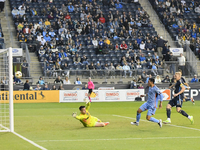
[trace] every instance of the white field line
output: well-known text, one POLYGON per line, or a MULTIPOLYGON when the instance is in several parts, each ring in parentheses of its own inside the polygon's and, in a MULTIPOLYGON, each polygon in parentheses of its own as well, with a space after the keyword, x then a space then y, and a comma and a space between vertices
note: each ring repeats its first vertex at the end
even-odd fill
POLYGON ((106 139, 84 139, 68 140, 41 140, 36 142, 79 142, 84 141, 82 142, 87 141, 113 141, 128 140, 155 140, 155 139, 157 140, 162 139, 160 140, 167 139, 200 139, 200 136, 196 136, 198 137, 157 137, 141 138, 122 138, 106 139))
MULTIPOLYGON (((182 128, 189 129, 193 130, 200 131, 200 129, 187 127, 181 126, 170 124, 165 124, 165 125, 177 127, 182 128)), ((136 118, 129 117, 125 116, 117 115, 112 115, 114 116, 123 118, 132 119, 136 120, 136 118)), ((149 121, 141 119, 140 120, 145 122, 149 122, 149 121)))
POLYGON ((28 142, 36 147, 37 147, 42 150, 47 150, 47 149, 39 145, 32 141, 17 133, 15 132, 11 132, 14 134, 24 140, 28 142))
MULTIPOLYGON (((28 142, 36 147, 37 147, 42 150, 47 150, 47 149, 41 146, 30 140, 19 134, 15 132, 11 132, 11 133, 12 133, 24 140, 28 142)), ((10 133, 10 129, 6 127, 1 124, 0 123, 0 127, 5 128, 8 133, 9 131, 10 133)))

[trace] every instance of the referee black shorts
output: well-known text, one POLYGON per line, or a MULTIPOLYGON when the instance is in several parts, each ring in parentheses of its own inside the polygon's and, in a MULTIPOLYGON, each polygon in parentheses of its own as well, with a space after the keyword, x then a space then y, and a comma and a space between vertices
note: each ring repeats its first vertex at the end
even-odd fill
POLYGON ((94 91, 91 89, 90 88, 88 93, 90 93, 90 94, 94 91))

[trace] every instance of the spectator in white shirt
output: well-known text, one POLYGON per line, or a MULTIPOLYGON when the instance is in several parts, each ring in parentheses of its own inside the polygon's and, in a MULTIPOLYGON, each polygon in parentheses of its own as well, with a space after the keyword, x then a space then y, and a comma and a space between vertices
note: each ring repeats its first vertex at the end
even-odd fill
POLYGON ((161 79, 159 75, 157 75, 155 79, 155 83, 161 83, 161 79))
POLYGON ((200 4, 199 6, 195 8, 195 12, 200 14, 200 4))
POLYGON ((176 9, 174 5, 173 4, 171 8, 170 6, 170 11, 171 13, 176 12, 176 9))
POLYGON ((22 9, 18 11, 19 15, 22 16, 25 14, 25 9, 24 8, 20 8, 22 9))
POLYGON ((95 49, 96 48, 98 47, 98 42, 95 37, 94 37, 92 41, 92 43, 95 49))
POLYGON ((170 7, 171 3, 169 0, 166 1, 166 6, 169 7, 170 7))
POLYGON ((180 57, 178 57, 179 70, 180 68, 182 70, 182 74, 184 77, 185 73, 185 58, 181 52, 180 57))
POLYGON ((63 84, 71 84, 71 83, 68 77, 66 75, 64 82, 63 80, 63 84))
POLYGON ((18 9, 21 10, 23 7, 23 10, 26 10, 26 8, 23 2, 22 6, 21 4, 18 9))
POLYGON ((41 38, 41 43, 43 46, 46 42, 46 41, 42 36, 41 38))
POLYGON ((37 23, 37 22, 34 24, 34 29, 36 30, 39 26, 40 28, 40 24, 37 23))
POLYGON ((129 66, 128 66, 126 62, 124 66, 123 65, 124 75, 126 79, 126 74, 127 72, 130 73, 130 77, 132 77, 132 71, 131 71, 129 66))
POLYGON ((145 48, 145 43, 142 41, 140 45, 140 49, 144 50, 145 48))
POLYGON ((14 9, 12 10, 12 14, 15 18, 16 15, 20 15, 19 14, 18 8, 17 10, 15 6, 14 9))
POLYGON ((43 37, 40 32, 39 35, 37 37, 37 41, 41 41, 41 38, 43 37))

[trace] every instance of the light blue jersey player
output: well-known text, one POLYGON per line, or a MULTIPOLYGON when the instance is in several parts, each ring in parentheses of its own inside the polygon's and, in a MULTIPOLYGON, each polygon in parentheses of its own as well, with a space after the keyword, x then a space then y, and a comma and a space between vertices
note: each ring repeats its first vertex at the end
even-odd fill
MULTIPOLYGON (((154 81, 156 81, 152 78, 150 78, 148 82, 149 89, 147 102, 140 106, 140 107, 137 111, 136 122, 131 122, 132 125, 137 125, 137 126, 139 125, 139 121, 141 117, 141 113, 144 111, 148 110, 146 118, 148 121, 152 121, 153 122, 158 123, 159 126, 162 127, 162 121, 161 119, 159 120, 151 116, 155 114, 158 104, 158 101, 160 101, 159 108, 162 108, 163 95, 160 91, 158 87, 155 84, 154 86, 154 81)), ((141 97, 143 97, 146 95, 141 95, 141 97)))

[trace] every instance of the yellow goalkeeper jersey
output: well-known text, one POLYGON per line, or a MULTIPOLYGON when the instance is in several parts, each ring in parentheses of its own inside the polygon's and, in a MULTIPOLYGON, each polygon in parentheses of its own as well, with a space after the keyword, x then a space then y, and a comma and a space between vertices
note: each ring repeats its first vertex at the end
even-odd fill
POLYGON ((98 120, 97 118, 90 115, 89 111, 88 111, 91 105, 90 101, 87 105, 86 110, 86 114, 81 114, 77 116, 76 115, 76 119, 77 119, 86 127, 90 127, 95 126, 95 125, 98 120))

